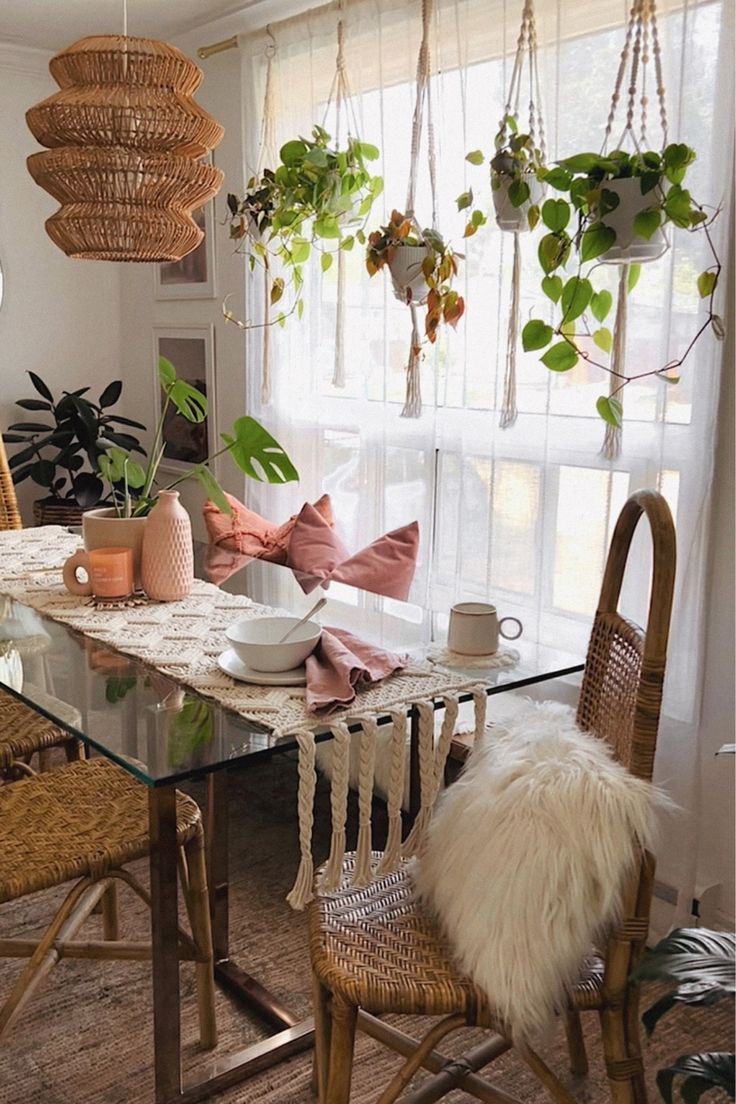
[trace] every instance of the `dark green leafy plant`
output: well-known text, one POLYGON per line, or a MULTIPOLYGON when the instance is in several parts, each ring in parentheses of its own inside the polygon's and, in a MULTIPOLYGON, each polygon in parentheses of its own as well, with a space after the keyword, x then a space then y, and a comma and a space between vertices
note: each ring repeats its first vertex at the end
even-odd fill
MULTIPOLYGON (((643 958, 636 975, 639 980, 665 981, 675 986, 642 1015, 642 1021, 647 1033, 651 1035, 660 1019, 675 1005, 710 1006, 724 999, 733 999, 736 989, 736 935, 699 929, 676 929, 643 958)), ((709 1090, 720 1087, 732 1101, 735 1097, 735 1054, 724 1052, 705 1052, 699 1054, 682 1056, 657 1074, 657 1084, 665 1104, 672 1104, 675 1079, 681 1076, 680 1095, 685 1104, 694 1104, 709 1090)))
MULTIPOLYGON (((688 168, 697 154, 684 144, 669 144, 662 153, 648 151, 631 154, 619 149, 607 154, 582 153, 558 162, 553 168, 541 168, 536 175, 561 194, 559 198, 548 198, 541 207, 541 218, 546 231, 539 243, 538 258, 543 274, 541 288, 559 312, 552 324, 538 318, 531 319, 521 332, 524 350, 546 350, 539 359, 553 372, 568 372, 581 360, 616 377, 611 393, 597 400, 597 412, 608 424, 618 427, 622 421, 621 393, 630 381, 654 375, 670 383, 680 382, 676 370, 684 363, 698 339, 712 326, 716 338, 724 337, 723 322, 714 310, 714 297, 722 268, 709 231, 718 211, 710 217, 682 185, 688 168), (704 232, 714 262, 696 278, 698 296, 707 301, 708 315, 683 353, 666 364, 632 374, 597 358, 593 346, 608 356, 613 348, 613 333, 604 323, 614 302, 609 291, 595 288, 593 276, 606 252, 616 244, 616 230, 605 220, 620 204, 619 196, 606 184, 627 179, 637 179, 642 196, 650 199, 633 219, 634 235, 646 242, 665 224, 690 232, 704 232), (575 270, 569 277, 559 274, 572 262, 575 270)), ((631 264, 627 289, 631 293, 639 275, 639 265, 631 264)))
POLYGON ((276 483, 299 481, 298 473, 285 451, 260 423, 248 416, 237 418, 230 433, 220 434, 225 446, 213 455, 164 487, 158 486, 158 474, 165 450, 164 427, 169 410, 173 406, 176 414, 195 424, 201 424, 208 414, 208 399, 197 388, 177 376, 175 366, 166 358, 160 356, 158 370, 162 396, 162 407, 146 465, 140 465, 126 449, 115 446, 99 458, 100 471, 109 484, 115 510, 120 517, 145 516, 156 502, 159 490, 171 490, 188 478, 196 478, 212 501, 225 513, 232 513, 228 499, 210 468, 211 462, 228 452, 241 471, 255 480, 276 483))
POLYGON ((210 705, 200 699, 186 695, 180 708, 170 716, 168 731, 168 760, 172 767, 180 766, 190 760, 198 748, 208 745, 212 742, 214 731, 213 711, 210 705))
POLYGON ((100 459, 110 447, 120 447, 131 453, 144 453, 137 436, 127 432, 128 428, 145 430, 145 425, 109 411, 121 397, 122 381, 112 381, 103 391, 96 402, 88 398, 89 387, 65 393, 57 400, 49 387, 39 375, 29 371, 29 377, 39 397, 18 400, 16 405, 37 415, 37 421, 14 422, 3 436, 5 443, 23 446, 8 459, 15 485, 29 478, 47 492, 46 503, 74 503, 83 508, 95 507, 103 499, 104 485, 100 475, 100 459))
MULTIPOLYGON (((495 154, 490 160, 490 175, 492 192, 496 192, 507 183, 509 199, 512 206, 518 208, 530 199, 530 179, 535 178, 542 179, 545 169, 543 154, 529 134, 520 133, 516 117, 507 115, 495 137, 495 154)), ((472 211, 464 232, 464 237, 470 237, 488 221, 482 209, 477 208, 472 211)), ((471 189, 457 197, 457 206, 459 211, 473 207, 474 195, 471 189)), ((534 229, 540 219, 540 207, 535 203, 529 207, 527 218, 530 229, 534 229)), ((473 150, 466 155, 466 160, 474 165, 482 165, 485 161, 483 150, 473 150)))
MULTIPOLYGON (((356 238, 363 245, 365 221, 374 201, 384 188, 382 178, 371 174, 367 164, 377 159, 380 153, 376 147, 357 138, 349 138, 345 150, 331 146, 331 136, 320 126, 314 125, 311 139, 295 138, 281 146, 279 166, 250 179, 244 197, 228 194, 229 232, 247 258, 252 272, 260 264, 270 275, 270 302, 273 307, 283 300, 289 286, 292 293, 292 303, 273 320, 281 325, 294 310, 300 317, 303 310, 303 266, 315 248, 321 253, 322 271, 330 269, 336 252, 353 249, 356 238)), ((237 321, 226 309, 225 316, 231 321, 237 321)))

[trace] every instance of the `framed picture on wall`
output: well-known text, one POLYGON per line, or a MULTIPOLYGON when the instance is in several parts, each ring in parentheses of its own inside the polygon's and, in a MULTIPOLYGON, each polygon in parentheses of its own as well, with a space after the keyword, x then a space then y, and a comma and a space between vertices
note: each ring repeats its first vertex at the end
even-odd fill
POLYGON ((193 220, 204 232, 204 238, 193 251, 177 262, 165 262, 154 265, 154 297, 160 300, 183 299, 213 299, 216 295, 214 265, 214 200, 210 200, 205 206, 193 212, 193 220))
POLYGON ((171 403, 167 408, 163 428, 164 453, 161 467, 176 470, 185 470, 208 459, 216 449, 213 325, 200 326, 154 327, 154 369, 156 417, 160 416, 163 393, 158 380, 158 361, 163 356, 172 363, 178 376, 202 392, 208 400, 208 415, 202 423, 192 423, 178 413, 171 403))

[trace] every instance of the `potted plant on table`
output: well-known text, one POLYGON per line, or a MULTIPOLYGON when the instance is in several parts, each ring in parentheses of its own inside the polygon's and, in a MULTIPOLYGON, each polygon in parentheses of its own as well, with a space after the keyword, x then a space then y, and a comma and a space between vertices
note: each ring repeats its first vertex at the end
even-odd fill
POLYGON ((19 400, 15 405, 34 414, 37 420, 12 423, 3 435, 5 443, 22 446, 10 458, 9 463, 14 485, 29 479, 47 493, 32 504, 35 524, 80 524, 83 510, 112 499, 106 496, 100 469, 100 459, 110 447, 120 447, 131 453, 144 453, 139 441, 128 429, 145 430, 144 425, 111 411, 122 395, 122 381, 114 381, 104 388, 96 402, 88 397, 89 387, 70 392, 65 391, 57 400, 43 379, 34 372, 28 372, 37 396, 19 400))

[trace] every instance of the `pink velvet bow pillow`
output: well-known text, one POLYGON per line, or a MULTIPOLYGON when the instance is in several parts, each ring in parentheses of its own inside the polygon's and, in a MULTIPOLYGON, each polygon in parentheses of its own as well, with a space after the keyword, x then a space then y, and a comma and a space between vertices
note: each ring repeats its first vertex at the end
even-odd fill
MULTIPOLYGON (((227 498, 233 510, 232 516, 225 514, 211 501, 207 501, 203 508, 203 515, 211 543, 226 547, 248 556, 282 564, 286 563, 290 540, 299 515, 294 515, 281 525, 277 526, 246 506, 228 493, 227 498)), ((329 495, 323 494, 309 509, 313 509, 329 532, 335 524, 329 495)))
POLYGON ((305 504, 297 518, 289 544, 287 563, 293 569, 302 588, 307 594, 321 582, 338 581, 375 593, 405 601, 408 597, 416 566, 419 541, 419 527, 416 521, 385 534, 357 553, 351 556, 338 536, 311 505, 305 504))

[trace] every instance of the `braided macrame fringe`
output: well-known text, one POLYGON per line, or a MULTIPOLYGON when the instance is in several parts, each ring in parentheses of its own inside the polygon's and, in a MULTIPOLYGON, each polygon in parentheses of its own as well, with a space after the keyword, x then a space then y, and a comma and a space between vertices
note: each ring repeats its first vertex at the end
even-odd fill
MULTIPOLYGON (((619 277, 617 306, 614 326, 611 362, 611 373, 609 377, 609 395, 615 395, 622 402, 621 379, 624 373, 625 365, 627 326, 627 310, 629 265, 625 264, 621 268, 619 277)), ((621 453, 622 435, 622 428, 607 424, 600 455, 607 460, 616 460, 621 453)))
POLYGON ((332 385, 337 388, 344 389, 346 381, 344 339, 346 306, 345 289, 345 267, 346 259, 344 251, 339 250, 337 260, 337 290, 335 340, 335 356, 332 381, 332 385))
POLYGON ((342 868, 346 845, 346 830, 349 784, 349 765, 351 736, 346 724, 340 723, 332 726, 333 746, 331 798, 332 832, 330 854, 323 873, 319 888, 323 891, 335 890, 340 884, 342 868))
POLYGON ((514 232, 514 242, 511 300, 507 334, 506 364, 504 381, 503 402, 499 423, 501 428, 508 428, 517 421, 516 354, 519 334, 520 310, 521 258, 519 232, 514 232))
POLYGON ((371 819, 375 769, 376 748, 378 736, 378 725, 375 717, 359 717, 362 728, 359 749, 359 825, 355 866, 352 884, 355 888, 370 885, 371 877, 372 826, 371 819))
POLYGON ((264 268, 264 320, 262 346, 261 391, 261 405, 270 403, 272 396, 271 371, 270 322, 270 275, 268 270, 264 268))
POLYGON ((445 764, 455 730, 459 706, 457 695, 449 695, 443 698, 445 709, 439 738, 435 747, 434 736, 434 703, 418 702, 419 723, 420 808, 403 850, 403 856, 407 858, 420 853, 432 815, 435 803, 443 781, 445 764))
POLYGON ((314 734, 305 728, 295 733, 299 751, 299 763, 298 767, 299 779, 298 805, 299 837, 301 859, 295 883, 286 900, 295 910, 303 910, 313 898, 313 889, 314 867, 312 853, 312 841, 314 814, 314 801, 316 785, 315 759, 316 755, 314 734))
POLYGON ((397 870, 401 862, 402 822, 401 814, 406 770, 407 719, 405 712, 396 710, 391 713, 393 725, 390 746, 390 764, 387 800, 388 824, 387 838, 384 853, 378 867, 377 874, 387 874, 397 870))
POLYGON ((421 356, 421 339, 419 333, 416 304, 410 303, 412 323, 411 346, 406 371, 406 392, 405 403, 400 416, 406 418, 420 418, 422 411, 421 380, 420 370, 421 356))

